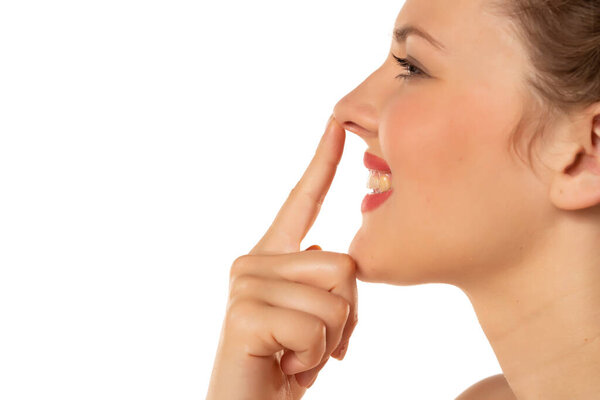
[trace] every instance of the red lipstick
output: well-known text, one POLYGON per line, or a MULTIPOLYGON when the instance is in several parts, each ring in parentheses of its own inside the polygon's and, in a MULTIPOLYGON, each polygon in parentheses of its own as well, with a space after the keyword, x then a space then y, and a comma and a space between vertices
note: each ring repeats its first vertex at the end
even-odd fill
POLYGON ((368 169, 375 170, 388 173, 391 173, 391 170, 386 161, 379 157, 369 152, 365 152, 363 160, 364 164, 368 169))
MULTIPOLYGON (((368 193, 363 200, 361 207, 361 211, 364 213, 374 210, 385 202, 389 198, 393 191, 391 188, 383 192, 368 193)), ((365 152, 363 161, 365 166, 369 169, 382 173, 389 174, 391 179, 391 169, 385 160, 369 152, 365 152)))

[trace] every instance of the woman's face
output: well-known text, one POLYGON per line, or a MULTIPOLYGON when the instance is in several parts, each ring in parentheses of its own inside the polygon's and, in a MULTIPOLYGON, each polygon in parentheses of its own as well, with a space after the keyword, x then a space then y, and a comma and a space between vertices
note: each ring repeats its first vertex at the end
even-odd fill
POLYGON ((347 251, 357 262, 357 276, 361 281, 412 284, 434 282, 455 283, 513 265, 520 260, 536 230, 542 229, 548 208, 547 189, 527 165, 518 158, 509 145, 510 134, 522 115, 527 101, 524 79, 529 67, 525 50, 507 25, 509 21, 485 12, 486 0, 407 0, 395 22, 395 28, 410 25, 420 27, 445 47, 440 50, 420 36, 411 33, 403 42, 392 41, 390 52, 382 65, 335 105, 334 116, 348 130, 360 135, 368 145, 367 151, 386 160, 391 169, 392 194, 381 206, 363 214, 363 223, 347 251), (393 56, 410 59, 423 73, 400 66, 393 56), (407 79, 395 78, 400 74, 414 74, 407 79))

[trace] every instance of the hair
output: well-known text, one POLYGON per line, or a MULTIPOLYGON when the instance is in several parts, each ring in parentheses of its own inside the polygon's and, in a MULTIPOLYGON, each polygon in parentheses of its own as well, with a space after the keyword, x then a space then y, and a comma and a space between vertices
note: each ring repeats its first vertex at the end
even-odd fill
POLYGON ((555 117, 579 111, 595 103, 600 101, 600 0, 490 0, 490 9, 498 15, 509 18, 514 32, 524 45, 533 70, 526 78, 527 88, 535 101, 528 105, 523 117, 516 126, 511 137, 510 143, 514 148, 526 126, 533 122, 538 122, 527 146, 528 160, 531 165, 531 150, 533 142, 543 136, 547 126, 555 117))

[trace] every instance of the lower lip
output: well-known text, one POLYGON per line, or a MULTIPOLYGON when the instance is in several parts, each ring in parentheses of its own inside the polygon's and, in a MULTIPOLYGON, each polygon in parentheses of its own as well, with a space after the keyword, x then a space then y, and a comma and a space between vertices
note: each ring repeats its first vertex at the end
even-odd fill
POLYGON ((361 207, 361 212, 365 213, 374 209, 381 205, 392 193, 393 189, 380 193, 370 193, 365 196, 362 202, 361 207))

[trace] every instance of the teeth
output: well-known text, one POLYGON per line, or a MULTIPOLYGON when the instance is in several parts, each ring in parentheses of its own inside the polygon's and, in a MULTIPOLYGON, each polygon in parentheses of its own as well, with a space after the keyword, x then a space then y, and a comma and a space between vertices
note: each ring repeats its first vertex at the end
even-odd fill
POLYGON ((378 193, 388 191, 391 187, 391 174, 373 170, 369 170, 369 175, 366 187, 373 190, 372 194, 373 193, 378 193))

